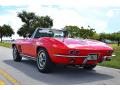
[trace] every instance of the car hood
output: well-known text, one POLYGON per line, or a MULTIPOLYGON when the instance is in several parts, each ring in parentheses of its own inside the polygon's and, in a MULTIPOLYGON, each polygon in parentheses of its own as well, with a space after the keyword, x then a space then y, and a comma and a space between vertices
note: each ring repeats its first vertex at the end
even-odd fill
POLYGON ((109 49, 107 48, 112 49, 111 47, 104 43, 96 40, 86 39, 80 39, 66 38, 53 38, 56 40, 62 43, 66 46, 70 48, 77 48, 75 49, 79 48, 83 49, 87 48, 85 49, 91 49, 89 48, 94 49, 99 49, 97 48, 102 49, 109 49))

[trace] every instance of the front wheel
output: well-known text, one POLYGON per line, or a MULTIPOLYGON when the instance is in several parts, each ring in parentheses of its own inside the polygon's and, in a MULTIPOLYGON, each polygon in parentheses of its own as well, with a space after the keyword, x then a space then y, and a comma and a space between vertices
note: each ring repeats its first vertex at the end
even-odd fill
POLYGON ((17 62, 19 62, 23 59, 22 58, 19 53, 16 46, 14 46, 13 49, 13 60, 17 62))
POLYGON ((45 73, 51 72, 52 68, 53 68, 53 64, 50 59, 48 52, 44 49, 40 49, 38 50, 37 61, 37 67, 40 72, 45 73))
POLYGON ((83 68, 87 70, 92 70, 97 66, 95 65, 85 65, 83 68))

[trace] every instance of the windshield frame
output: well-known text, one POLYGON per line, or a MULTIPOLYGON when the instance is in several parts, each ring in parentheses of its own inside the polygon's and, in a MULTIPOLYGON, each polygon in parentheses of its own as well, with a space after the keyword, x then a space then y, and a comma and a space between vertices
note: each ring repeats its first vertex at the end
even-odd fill
MULTIPOLYGON (((58 33, 54 33, 56 32, 61 32, 62 35, 58 37, 61 38, 59 37, 63 38, 64 36, 64 30, 55 29, 43 28, 37 28, 32 35, 31 38, 42 38, 40 37, 36 37, 36 34, 41 31, 37 31, 40 30, 42 31, 40 32, 47 32, 45 31, 49 32, 53 32, 54 36, 51 36, 50 37, 54 37, 58 38, 54 35, 58 33)), ((49 37, 49 36, 45 36, 45 37, 49 37)), ((60 35, 59 33, 58 35, 60 35)))

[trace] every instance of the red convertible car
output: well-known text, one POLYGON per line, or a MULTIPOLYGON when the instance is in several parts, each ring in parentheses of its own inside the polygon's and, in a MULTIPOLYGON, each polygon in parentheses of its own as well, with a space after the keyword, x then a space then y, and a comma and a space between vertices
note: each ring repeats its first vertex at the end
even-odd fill
POLYGON ((50 72, 55 65, 56 64, 70 65, 82 67, 85 69, 91 70, 91 69, 95 68, 96 65, 101 62, 110 60, 112 56, 113 49, 111 47, 104 43, 99 41, 87 39, 68 38, 69 35, 67 31, 63 30, 59 30, 42 28, 37 28, 33 34, 30 38, 22 39, 17 40, 12 43, 13 53, 13 59, 18 62, 22 60, 22 57, 30 58, 34 60, 36 60, 38 69, 40 72, 44 72, 45 73, 50 72))

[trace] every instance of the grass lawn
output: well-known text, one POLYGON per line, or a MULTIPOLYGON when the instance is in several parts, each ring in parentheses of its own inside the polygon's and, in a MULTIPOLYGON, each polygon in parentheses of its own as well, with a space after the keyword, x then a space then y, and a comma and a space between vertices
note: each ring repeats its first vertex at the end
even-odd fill
POLYGON ((3 46, 9 48, 11 47, 11 43, 3 42, 1 43, 0 41, 0 46, 3 46))
POLYGON ((99 65, 109 67, 120 69, 120 46, 117 46, 117 44, 111 44, 111 45, 114 49, 114 53, 113 54, 117 55, 111 59, 113 60, 109 61, 106 61, 99 64, 99 65))

